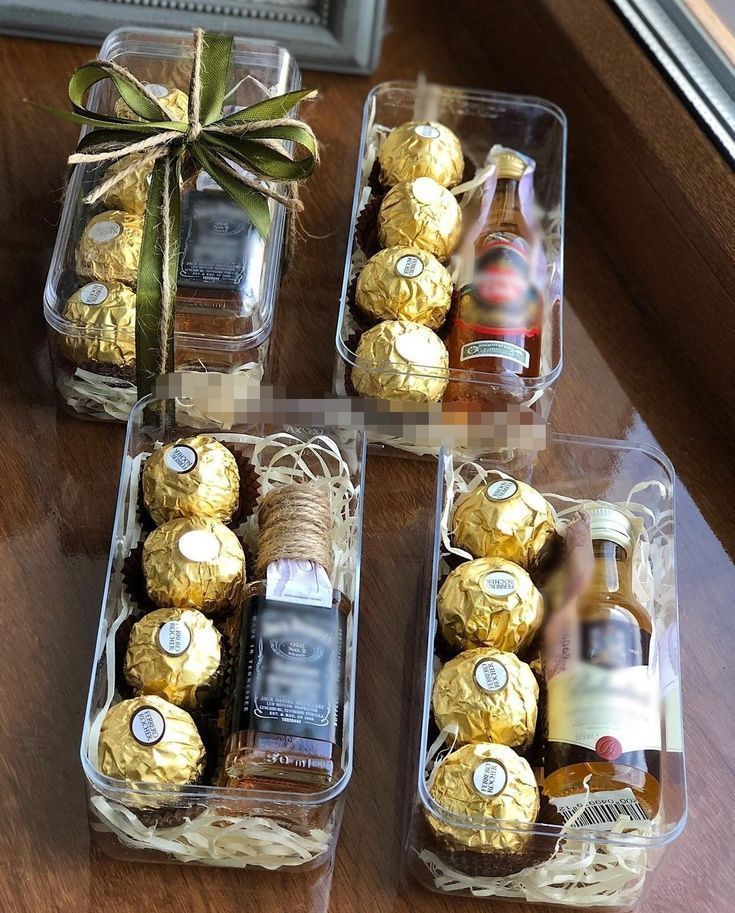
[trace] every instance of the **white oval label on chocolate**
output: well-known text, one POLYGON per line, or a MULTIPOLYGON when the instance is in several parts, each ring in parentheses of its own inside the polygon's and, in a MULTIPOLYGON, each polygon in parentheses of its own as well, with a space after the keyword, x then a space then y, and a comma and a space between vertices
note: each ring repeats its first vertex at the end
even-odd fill
POLYGON ((164 623, 160 626, 157 637, 159 645, 162 651, 168 655, 174 657, 180 656, 188 650, 191 643, 191 633, 189 627, 184 623, 177 620, 164 623))
POLYGON ((396 338, 395 345, 396 352, 404 359, 413 365, 421 364, 421 360, 425 358, 425 344, 416 331, 410 329, 402 335, 396 338))
POLYGON ((122 233, 122 226, 117 222, 110 220, 105 220, 96 223, 90 227, 88 235, 91 240, 96 243, 105 243, 115 239, 122 233))
POLYGON ((83 304, 88 305, 99 305, 105 302, 109 295, 109 288, 103 283, 97 282, 93 282, 85 285, 80 291, 80 298, 83 304))
POLYGON ((145 707, 137 710, 131 719, 130 727, 133 736, 141 745, 152 746, 160 742, 165 732, 165 720, 159 711, 151 707, 145 707))
POLYGON ((424 204, 430 204, 436 202, 440 197, 444 188, 431 178, 427 177, 420 177, 413 181, 412 189, 413 195, 418 202, 424 204))
POLYGON ((486 575, 482 582, 482 589, 489 595, 497 597, 503 597, 511 595, 516 590, 516 581, 513 575, 509 572, 496 570, 491 572, 486 575))
POLYGON ((159 99, 164 97, 169 94, 169 90, 166 86, 161 84, 145 83, 145 85, 148 90, 155 98, 159 99))
POLYGON ((507 785, 507 773, 503 765, 497 761, 487 760, 479 764, 473 772, 472 777, 473 785, 476 791, 481 795, 491 797, 501 794, 507 785))
POLYGON ((501 691, 506 687, 508 680, 508 674, 504 665, 500 661, 489 659, 477 663, 474 670, 474 677, 477 684, 482 690, 488 693, 495 693, 501 691))
POLYGON ((518 486, 515 481, 508 479, 503 479, 494 482, 487 486, 486 492, 486 496, 491 500, 499 501, 506 500, 514 495, 518 490, 518 486))
POLYGON ((190 445, 175 445, 167 450, 164 456, 164 461, 168 469, 178 473, 188 473, 197 465, 198 457, 196 451, 190 445))
POLYGON ((415 278, 421 275, 424 270, 424 266, 422 262, 418 257, 411 255, 404 255, 395 263, 395 272, 402 277, 411 278, 415 278))
POLYGON ((415 134, 426 139, 434 139, 440 136, 440 132, 438 128, 431 124, 419 124, 414 129, 415 134))
POLYGON ((206 562, 213 561, 220 553, 220 544, 217 538, 213 533, 206 530, 191 530, 183 535, 179 541, 179 549, 182 555, 189 560, 197 562, 206 562))

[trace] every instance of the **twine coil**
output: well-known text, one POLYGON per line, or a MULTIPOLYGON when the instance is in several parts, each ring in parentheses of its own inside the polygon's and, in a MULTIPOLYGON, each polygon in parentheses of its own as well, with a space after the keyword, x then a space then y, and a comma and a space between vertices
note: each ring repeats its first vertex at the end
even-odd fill
POLYGON ((260 534, 256 564, 257 576, 262 579, 265 575, 268 565, 275 561, 283 559, 312 561, 324 568, 327 574, 331 576, 332 564, 332 518, 329 497, 325 490, 313 482, 284 484, 268 493, 261 501, 258 516, 260 534))

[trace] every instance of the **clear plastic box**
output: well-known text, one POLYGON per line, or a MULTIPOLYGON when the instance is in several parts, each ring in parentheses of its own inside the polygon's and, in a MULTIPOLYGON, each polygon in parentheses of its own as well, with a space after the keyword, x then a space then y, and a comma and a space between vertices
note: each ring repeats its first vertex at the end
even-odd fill
MULTIPOLYGON (((252 226, 247 227, 245 267, 235 280, 230 276, 213 300, 201 281, 180 278, 176 303, 175 344, 176 369, 245 373, 267 380, 269 365, 269 345, 274 322, 274 310, 281 272, 286 214, 283 205, 271 202, 272 224, 267 241, 263 241, 252 226)), ((89 207, 81 200, 101 179, 105 166, 76 166, 67 191, 44 294, 44 308, 56 385, 62 403, 72 414, 100 419, 125 419, 137 399, 133 356, 111 359, 99 353, 111 350, 117 337, 110 327, 82 325, 63 316, 68 297, 92 279, 76 275, 75 250, 85 224, 94 215, 116 207, 101 201, 89 207)), ((121 28, 109 34, 99 54, 128 68, 139 78, 156 86, 187 90, 193 56, 191 32, 121 28)), ((235 39, 229 76, 227 104, 240 107, 252 104, 270 94, 281 94, 301 87, 300 71, 288 51, 272 42, 239 37, 235 39)), ((93 87, 87 104, 91 109, 111 112, 117 97, 106 81, 93 87)), ((232 206, 205 175, 185 185, 182 196, 184 216, 191 190, 223 198, 223 206, 232 206)))
POLYGON ((670 843, 683 831, 687 813, 679 655, 679 634, 674 533, 674 470, 665 456, 650 446, 627 442, 554 434, 546 449, 534 454, 518 452, 506 461, 443 452, 440 457, 436 501, 436 522, 428 557, 425 592, 420 606, 415 717, 417 721, 415 787, 406 848, 406 871, 430 890, 456 895, 543 903, 581 909, 632 910, 638 906, 670 843), (658 678, 662 700, 661 802, 659 815, 651 826, 636 832, 618 833, 591 826, 573 828, 547 823, 530 824, 509 820, 462 817, 444 810, 429 794, 427 783, 432 767, 443 758, 442 740, 432 716, 431 699, 435 670, 442 647, 437 623, 436 596, 447 553, 448 498, 478 472, 497 470, 535 486, 560 510, 570 507, 570 500, 598 499, 623 504, 644 520, 651 574, 642 594, 654 620, 658 678), (438 840, 426 821, 428 814, 466 834, 486 828, 510 834, 531 834, 521 875, 488 875, 480 852, 457 852, 438 840))
MULTIPOLYGON (((129 418, 109 562, 80 752, 90 798, 90 826, 97 843, 108 855, 131 861, 156 861, 311 873, 310 877, 320 877, 331 870, 340 826, 345 793, 352 771, 360 565, 366 442, 364 433, 327 424, 314 428, 315 413, 287 416, 297 424, 282 424, 285 418, 258 413, 239 414, 224 432, 220 423, 207 426, 200 413, 193 431, 186 402, 145 398, 134 407, 129 418), (204 433, 238 446, 255 468, 255 478, 261 482, 266 476, 274 482, 330 479, 336 538, 340 546, 331 583, 352 602, 345 635, 346 658, 341 733, 341 776, 331 787, 316 792, 253 790, 203 784, 176 788, 160 784, 135 783, 105 776, 96 764, 100 726, 107 708, 122 695, 120 656, 126 645, 118 632, 134 612, 135 599, 127 582, 126 562, 144 537, 139 503, 139 482, 143 463, 157 445, 191 433, 204 433)), ((216 702, 207 715, 195 718, 207 746, 217 743, 211 726, 220 706, 216 702)), ((252 544, 256 520, 252 517, 234 528, 239 537, 252 544)))
MULTIPOLYGON (((353 282, 372 251, 365 251, 358 220, 374 201, 374 169, 383 127, 391 129, 409 120, 426 119, 439 121, 454 131, 461 141, 466 160, 479 170, 493 145, 498 144, 520 151, 535 160, 534 185, 537 217, 547 269, 544 318, 541 330, 541 373, 536 377, 521 378, 521 390, 516 382, 510 390, 507 376, 485 373, 472 378, 483 400, 531 405, 545 418, 549 415, 554 385, 562 370, 562 328, 564 205, 567 127, 565 115, 559 108, 543 99, 453 87, 388 81, 375 86, 367 96, 364 111, 352 212, 336 337, 337 358, 333 385, 337 393, 355 395, 349 376, 356 361, 357 342, 366 327, 351 308, 353 282)), ((393 365, 376 367, 380 374, 398 373, 393 365)), ((465 373, 450 369, 450 381, 465 373)), ((412 373, 422 375, 420 366, 412 373)))

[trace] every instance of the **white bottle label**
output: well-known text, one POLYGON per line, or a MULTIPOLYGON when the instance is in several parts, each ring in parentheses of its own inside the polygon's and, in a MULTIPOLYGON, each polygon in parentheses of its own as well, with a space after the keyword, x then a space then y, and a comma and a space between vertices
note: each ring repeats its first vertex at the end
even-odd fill
POLYGON ((398 260, 395 265, 395 272, 402 277, 411 278, 415 278, 421 275, 424 270, 424 266, 422 262, 418 257, 410 255, 405 255, 398 260))
POLYGON ((183 654, 189 649, 191 642, 191 633, 189 627, 183 622, 174 620, 163 624, 159 627, 157 638, 160 649, 166 654, 173 657, 177 657, 183 654))
POLYGON ((506 597, 515 592, 516 586, 516 581, 513 575, 505 571, 492 571, 486 575, 482 582, 482 589, 489 595, 496 597, 506 597))
POLYGON ((490 659, 488 660, 483 660, 477 663, 474 670, 474 677, 477 685, 484 691, 488 693, 495 693, 501 691, 506 687, 508 680, 508 674, 504 665, 500 661, 490 659))
POLYGON ((434 139, 439 137, 440 133, 438 128, 431 124, 419 124, 414 129, 415 134, 426 139, 434 139))
POLYGON ((485 493, 487 498, 494 501, 504 501, 515 495, 518 490, 518 486, 515 481, 508 479, 501 479, 488 485, 485 493))
POLYGON ((479 358, 495 357, 508 360, 526 367, 530 365, 530 352, 519 346, 498 340, 485 340, 471 342, 462 346, 460 357, 461 362, 479 358))
POLYGON ((507 773, 503 765, 498 762, 491 760, 486 760, 479 764, 473 772, 472 776, 473 786, 480 795, 491 797, 501 794, 507 785, 507 773))
POLYGON ((137 711, 131 719, 130 728, 133 736, 141 745, 152 746, 161 741, 165 732, 165 720, 159 711, 151 707, 144 707, 137 711))
POLYGON ((104 283, 98 282, 93 282, 85 285, 80 291, 80 298, 83 304, 88 305, 100 305, 105 302, 109 295, 109 289, 104 283))
POLYGON ((88 235, 91 240, 96 243, 106 243, 111 241, 118 237, 122 232, 122 227, 118 222, 110 220, 103 220, 92 225, 89 230, 88 235))
POLYGON ((191 447, 187 445, 177 445, 168 449, 164 457, 164 461, 167 467, 174 472, 179 473, 188 473, 197 465, 198 457, 196 451, 191 447))
POLYGON ((568 826, 575 827, 593 827, 597 830, 610 830, 624 815, 634 821, 649 821, 648 817, 630 787, 617 790, 575 794, 550 800, 561 816, 566 826, 575 815, 579 816, 568 826))
POLYGON ((220 552, 220 544, 217 538, 213 533, 206 530, 193 530, 184 534, 179 541, 179 549, 182 555, 189 560, 197 562, 209 562, 214 560, 220 552))
POLYGON ((613 761, 627 752, 646 750, 661 750, 660 716, 660 703, 657 683, 651 668, 641 665, 610 669, 589 662, 579 662, 548 680, 548 740, 575 745, 595 752, 603 760, 613 761))

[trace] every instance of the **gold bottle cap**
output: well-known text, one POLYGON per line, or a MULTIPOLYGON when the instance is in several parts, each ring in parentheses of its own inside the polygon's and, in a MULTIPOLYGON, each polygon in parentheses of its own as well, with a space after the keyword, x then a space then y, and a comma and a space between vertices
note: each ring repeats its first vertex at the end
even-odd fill
MULTIPOLYGON (((540 804, 538 787, 530 764, 507 746, 486 742, 466 745, 449 754, 439 766, 428 789, 435 802, 452 815, 470 818, 485 818, 522 824, 532 824, 537 820, 540 804)), ((457 826, 427 812, 428 823, 435 833, 452 844, 481 852, 516 853, 525 849, 532 834, 488 827, 457 826)))
POLYGON ((448 353, 441 339, 431 330, 417 323, 402 319, 384 321, 366 331, 359 341, 356 352, 356 363, 352 370, 352 382, 357 392, 364 396, 418 402, 435 402, 441 399, 448 382, 448 353))
POLYGON ((530 643, 540 627, 544 611, 543 599, 526 571, 516 564, 501 557, 475 559, 465 562, 450 572, 439 591, 437 605, 438 616, 443 636, 449 645, 456 649, 465 650, 482 646, 494 647, 499 650, 518 652, 530 643))
POLYGON ((116 703, 107 712, 100 731, 98 754, 100 771, 107 776, 143 783, 165 783, 182 786, 197 782, 201 778, 205 760, 205 749, 193 720, 187 712, 155 695, 148 695, 116 703))
POLYGON ((414 246, 433 254, 441 261, 446 261, 458 245, 461 229, 461 211, 454 195, 430 177, 420 177, 414 180, 397 184, 385 196, 380 208, 378 220, 379 239, 382 247, 414 246))
POLYGON ((124 662, 124 672, 127 682, 140 694, 155 694, 178 706, 191 709, 203 706, 217 685, 221 666, 221 636, 210 620, 198 610, 163 608, 149 613, 133 625, 124 662))
POLYGON ((455 545, 468 551, 475 557, 497 556, 506 558, 530 570, 541 564, 556 540, 554 516, 550 506, 540 493, 527 484, 517 480, 491 477, 486 483, 462 495, 457 499, 452 516, 452 529, 455 545))
POLYGON ((112 186, 105 194, 102 199, 105 205, 112 210, 120 210, 140 215, 144 214, 150 185, 153 163, 142 164, 145 155, 141 153, 134 156, 126 156, 109 166, 101 180, 105 181, 128 169, 133 158, 142 163, 112 186))
MULTIPOLYGON (((148 89, 154 96, 169 115, 171 120, 188 123, 188 98, 187 94, 178 89, 155 83, 144 83, 148 89)), ((117 98, 114 107, 114 116, 130 120, 140 120, 139 116, 132 111, 122 98, 117 98)))
POLYGON ((144 220, 138 215, 117 210, 109 210, 93 216, 84 228, 76 254, 76 268, 79 275, 105 282, 115 280, 136 285, 144 220))
POLYGON ((454 133, 441 123, 430 121, 410 121, 392 130, 381 146, 379 153, 382 181, 389 186, 421 177, 429 177, 445 187, 450 187, 460 182, 464 169, 464 158, 460 142, 454 133))
POLYGON ((245 580, 245 566, 243 549, 236 535, 218 520, 190 517, 168 521, 150 533, 143 544, 143 567, 148 595, 158 606, 197 608, 207 614, 236 606, 240 601, 245 580))
POLYGON ((456 727, 458 743, 490 741, 523 750, 533 741, 537 719, 538 699, 538 684, 529 666, 511 653, 483 647, 461 653, 443 666, 435 680, 432 699, 435 718, 439 728, 456 727))
POLYGON ((498 179, 512 179, 519 180, 525 172, 528 166, 526 160, 518 154, 512 151, 505 151, 498 154, 495 158, 498 179))
POLYGON ((631 548, 634 536, 630 519, 623 511, 610 505, 598 502, 590 502, 583 505, 589 516, 590 522, 590 532, 592 540, 605 540, 614 542, 627 550, 631 548))
POLYGON ((358 276, 355 295, 356 304, 362 311, 379 320, 403 318, 436 330, 443 324, 450 306, 453 286, 451 278, 445 267, 431 254, 416 247, 403 246, 384 249, 369 259, 358 276))
POLYGON ((72 294, 65 305, 62 315, 65 319, 79 326, 79 333, 60 335, 59 340, 64 355, 77 364, 93 361, 123 367, 131 367, 135 362, 135 316, 136 298, 135 293, 128 285, 114 280, 89 282, 72 294))
POLYGON ((159 525, 169 520, 186 516, 210 517, 227 524, 231 519, 239 503, 239 473, 235 457, 218 441, 209 435, 197 435, 192 437, 179 439, 156 450, 146 462, 143 473, 143 490, 144 502, 154 522, 159 525))

